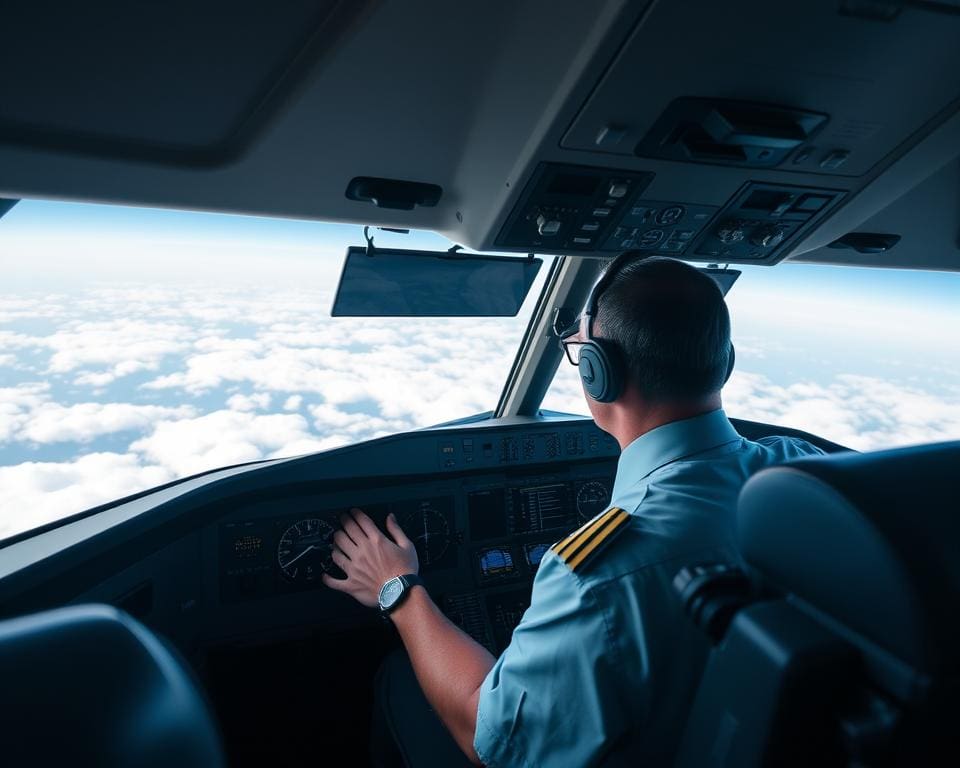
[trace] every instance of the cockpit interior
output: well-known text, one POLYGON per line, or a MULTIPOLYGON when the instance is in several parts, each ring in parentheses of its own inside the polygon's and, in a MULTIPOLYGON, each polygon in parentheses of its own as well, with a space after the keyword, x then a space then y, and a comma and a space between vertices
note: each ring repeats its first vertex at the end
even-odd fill
MULTIPOLYGON (((82 765, 366 765, 374 680, 380 661, 400 642, 389 621, 321 583, 323 574, 338 575, 329 544, 344 510, 363 508, 380 526, 391 512, 416 546, 426 587, 448 618, 496 656, 527 609, 538 564, 552 544, 609 508, 620 447, 588 418, 546 410, 541 405, 563 355, 552 332, 559 313, 578 314, 605 265, 621 251, 639 250, 713 269, 804 264, 960 273, 960 5, 949 0, 811 0, 805 2, 630 0, 441 3, 436 0, 304 0, 271 4, 168 2, 0 3, 0 215, 17 200, 55 200, 233 214, 433 231, 475 253, 552 257, 495 409, 472 417, 299 456, 236 463, 140 491, 0 541, 0 763, 42 766, 72 753, 82 765)), ((713 647, 675 765, 930 765, 942 750, 960 751, 950 724, 960 712, 960 507, 953 478, 960 463, 960 441, 863 453, 806 430, 734 417, 735 429, 748 439, 782 434, 804 438, 826 454, 809 465, 772 470, 741 495, 742 545, 752 584, 693 572, 677 592, 713 647)))

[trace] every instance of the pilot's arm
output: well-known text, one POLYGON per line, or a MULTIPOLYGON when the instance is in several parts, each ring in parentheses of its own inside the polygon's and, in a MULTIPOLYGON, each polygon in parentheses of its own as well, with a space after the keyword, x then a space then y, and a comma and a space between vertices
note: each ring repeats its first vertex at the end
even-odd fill
MULTIPOLYGON (((509 646, 496 661, 485 649, 449 621, 420 586, 391 615, 399 631, 424 694, 461 749, 473 762, 490 766, 533 765, 540 767, 593 764, 628 730, 626 718, 646 696, 638 690, 629 704, 622 700, 624 675, 639 681, 644 677, 625 656, 624 644, 642 643, 642 638, 624 636, 602 587, 588 588, 563 559, 551 550, 543 557, 534 582, 531 606, 514 632, 509 646)), ((348 593, 367 606, 375 606, 380 586, 395 575, 417 571, 416 549, 391 516, 387 519, 388 540, 365 514, 354 509, 354 518, 344 519, 344 530, 336 534, 334 560, 348 575, 345 581, 323 576, 327 585, 348 593)))
MULTIPOLYGON (((405 600, 390 615, 403 641, 418 681, 428 701, 460 747, 473 763, 482 764, 474 748, 480 687, 496 661, 489 652, 446 618, 422 586, 415 586, 405 600)), ((390 537, 383 534, 372 520, 360 510, 355 509, 341 519, 343 528, 334 535, 333 561, 346 573, 346 579, 336 579, 324 574, 323 581, 329 587, 347 593, 368 607, 375 607, 381 586, 388 580, 399 575, 418 572, 418 560, 415 546, 403 532, 393 515, 388 516, 386 526, 390 537)))

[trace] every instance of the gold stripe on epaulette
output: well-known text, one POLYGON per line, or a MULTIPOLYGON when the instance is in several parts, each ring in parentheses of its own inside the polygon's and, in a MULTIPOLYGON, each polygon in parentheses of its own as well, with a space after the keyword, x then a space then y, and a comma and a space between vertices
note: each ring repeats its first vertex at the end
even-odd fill
POLYGON ((565 561, 572 571, 576 571, 591 555, 599 551, 599 548, 607 542, 611 541, 614 534, 620 530, 628 521, 631 515, 620 509, 618 514, 614 516, 586 543, 578 551, 571 553, 565 561))
POLYGON ((614 507, 600 514, 560 541, 553 545, 552 549, 559 556, 564 557, 571 551, 582 543, 582 541, 591 536, 607 520, 621 509, 614 507))

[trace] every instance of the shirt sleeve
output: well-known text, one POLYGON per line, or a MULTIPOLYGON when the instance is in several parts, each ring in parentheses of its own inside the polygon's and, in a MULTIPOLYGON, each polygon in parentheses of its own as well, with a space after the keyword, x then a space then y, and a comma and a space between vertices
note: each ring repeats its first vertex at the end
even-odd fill
POLYGON ((537 767, 589 765, 622 727, 623 714, 618 707, 616 661, 606 618, 595 598, 555 554, 549 551, 541 562, 534 584, 531 605, 514 631, 511 642, 481 684, 474 746, 483 763, 494 768, 507 765, 537 767))

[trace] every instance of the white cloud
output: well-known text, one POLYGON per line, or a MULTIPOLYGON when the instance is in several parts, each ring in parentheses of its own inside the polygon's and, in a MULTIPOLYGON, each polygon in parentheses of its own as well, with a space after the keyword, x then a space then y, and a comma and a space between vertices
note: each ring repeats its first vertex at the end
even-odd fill
POLYGON ((14 387, 0 388, 0 444, 13 440, 18 433, 29 420, 31 411, 46 402, 49 397, 48 392, 49 388, 48 384, 35 382, 18 385, 14 387))
MULTIPOLYGON (((58 318, 64 316, 67 312, 63 295, 49 294, 44 296, 20 297, 0 296, 0 323, 12 322, 24 318, 58 318)), ((0 348, 4 345, 3 340, 4 332, 0 331, 0 348)))
POLYGON ((267 415, 231 410, 220 410, 197 417, 158 423, 150 434, 133 442, 129 449, 141 455, 145 463, 159 465, 177 476, 185 476, 213 468, 262 459, 269 456, 280 456, 302 453, 305 446, 321 442, 310 432, 308 423, 302 416, 295 414, 271 414, 267 415))
POLYGON ((272 396, 268 393, 264 392, 250 395, 236 394, 227 399, 227 407, 233 410, 242 411, 265 410, 270 406, 272 396))
POLYGON ((299 395, 294 395, 289 397, 284 401, 283 408, 286 411, 296 411, 301 408, 303 401, 303 397, 299 395))
POLYGON ((368 439, 411 429, 415 426, 409 420, 399 419, 388 419, 362 412, 346 412, 331 404, 310 405, 308 409, 314 420, 314 428, 322 435, 338 432, 355 440, 368 439))
POLYGON ((578 370, 563 359, 550 387, 544 398, 542 405, 542 409, 580 415, 590 415, 585 399, 578 370))
POLYGON ((88 402, 65 405, 51 401, 49 384, 33 382, 10 388, 0 388, 0 443, 19 442, 46 444, 70 441, 87 443, 107 434, 135 430, 143 431, 158 421, 171 418, 181 418, 195 414, 195 409, 189 406, 173 407, 124 403, 104 403, 88 402))
POLYGON ((118 378, 143 370, 156 370, 164 357, 185 353, 190 347, 188 340, 195 332, 189 326, 178 323, 160 323, 142 320, 119 319, 100 322, 72 322, 64 329, 42 339, 42 343, 53 351, 49 363, 49 373, 66 373, 90 366, 100 366, 101 370, 77 376, 77 383, 102 386, 118 378))
MULTIPOLYGON (((441 323, 411 320, 405 323, 405 344, 391 321, 380 319, 353 319, 353 325, 334 320, 335 329, 320 333, 284 324, 275 325, 251 338, 234 339, 210 337, 198 340, 180 371, 161 376, 143 385, 148 390, 182 389, 196 395, 234 384, 246 384, 260 391, 310 393, 319 394, 326 403, 341 405, 369 402, 382 417, 421 427, 489 409, 495 404, 519 334, 518 325, 498 320, 441 323)), ((316 319, 309 324, 316 329, 316 319)))
MULTIPOLYGON (((802 381, 786 386, 776 384, 761 374, 736 370, 722 393, 726 412, 731 416, 804 430, 858 450, 868 450, 928 442, 960 439, 960 390, 938 394, 916 387, 877 378, 850 374, 839 374, 822 382, 802 381)), ((589 416, 576 368, 563 364, 542 406, 547 409, 589 416)))
POLYGON ((66 406, 57 403, 47 402, 39 405, 30 412, 29 419, 14 438, 43 444, 69 441, 90 442, 103 435, 124 431, 143 430, 164 419, 177 418, 193 415, 196 411, 190 406, 169 407, 123 403, 82 403, 66 406))
POLYGON ((26 462, 11 466, 0 467, 0 535, 1 539, 87 509, 169 481, 174 477, 163 467, 141 465, 136 456, 129 454, 105 453, 90 453, 68 462, 26 462))
POLYGON ((858 450, 866 450, 960 438, 960 393, 938 395, 931 392, 879 378, 841 373, 825 383, 800 382, 787 386, 776 385, 763 375, 739 371, 734 373, 723 394, 727 412, 731 415, 805 430, 858 450))

